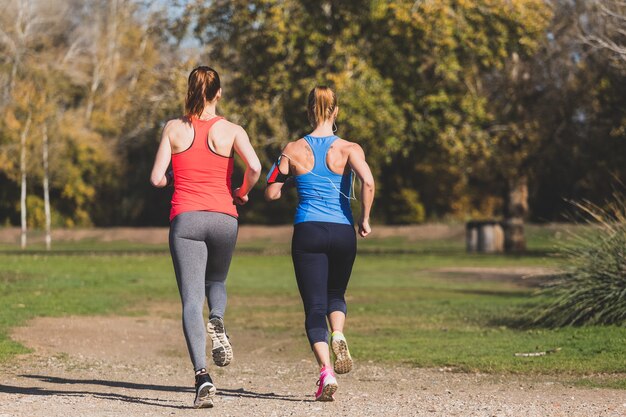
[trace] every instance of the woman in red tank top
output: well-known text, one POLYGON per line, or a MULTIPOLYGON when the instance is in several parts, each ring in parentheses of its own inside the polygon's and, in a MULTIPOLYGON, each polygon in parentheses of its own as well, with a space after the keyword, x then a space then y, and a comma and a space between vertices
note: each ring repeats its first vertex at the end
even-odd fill
POLYGON ((206 334, 203 313, 204 301, 208 301, 209 319, 206 328, 211 339, 213 360, 217 366, 227 366, 234 356, 224 328, 224 315, 226 304, 225 282, 236 241, 238 226, 236 205, 244 205, 248 200, 248 194, 259 178, 261 166, 244 129, 216 115, 216 106, 222 94, 218 72, 208 67, 202 66, 193 70, 189 76, 185 116, 167 122, 155 160, 150 180, 156 188, 173 183, 174 191, 171 203, 169 244, 183 309, 183 328, 195 374, 195 408, 212 407, 216 389, 206 369, 206 334), (243 184, 232 191, 231 180, 234 163, 234 152, 247 164, 243 184), (171 161, 172 170, 167 172, 171 161))

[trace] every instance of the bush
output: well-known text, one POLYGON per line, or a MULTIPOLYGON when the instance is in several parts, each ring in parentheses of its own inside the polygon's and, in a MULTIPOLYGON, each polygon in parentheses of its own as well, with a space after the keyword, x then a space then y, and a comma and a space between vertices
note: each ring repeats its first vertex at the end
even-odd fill
POLYGON ((568 260, 566 270, 561 274, 553 276, 541 292, 551 297, 552 302, 533 311, 533 324, 551 327, 560 327, 570 325, 601 324, 610 325, 626 325, 626 198, 622 195, 617 195, 614 202, 604 209, 589 203, 579 203, 575 205, 588 217, 595 227, 585 233, 575 236, 578 244, 564 249, 568 260))
MULTIPOLYGON (((40 197, 32 194, 26 196, 27 216, 27 224, 29 229, 45 229, 45 206, 44 200, 40 197)), ((51 227, 60 227, 64 225, 63 217, 51 205, 51 227)))
POLYGON ((412 224, 423 223, 425 219, 425 210, 418 192, 412 189, 406 188, 401 188, 391 193, 388 200, 392 201, 389 210, 389 223, 394 224, 412 224))

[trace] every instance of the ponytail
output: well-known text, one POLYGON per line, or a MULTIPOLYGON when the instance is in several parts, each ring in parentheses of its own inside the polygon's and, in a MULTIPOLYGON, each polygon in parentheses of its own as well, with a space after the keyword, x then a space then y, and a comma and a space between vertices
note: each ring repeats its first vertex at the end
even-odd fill
POLYGON ((310 91, 308 98, 307 112, 310 123, 315 127, 318 125, 331 118, 334 111, 335 111, 337 104, 337 99, 335 94, 332 89, 326 86, 317 86, 310 91))
POLYGON ((190 73, 188 80, 188 89, 185 104, 186 115, 199 117, 206 106, 206 103, 214 100, 220 88, 220 79, 218 73, 213 69, 207 66, 199 66, 190 73))

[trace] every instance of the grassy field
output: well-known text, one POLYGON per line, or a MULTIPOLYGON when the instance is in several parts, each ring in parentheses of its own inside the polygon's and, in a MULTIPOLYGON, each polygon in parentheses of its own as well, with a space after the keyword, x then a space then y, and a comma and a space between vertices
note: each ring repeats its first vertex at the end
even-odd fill
MULTIPOLYGON (((598 327, 523 330, 511 324, 540 300, 533 296, 536 289, 519 279, 507 275, 507 268, 535 267, 558 268, 562 260, 550 254, 562 236, 560 230, 529 228, 529 252, 526 256, 467 255, 461 239, 410 241, 404 238, 362 240, 348 294, 349 316, 347 334, 352 342, 351 349, 356 357, 423 367, 439 367, 467 371, 559 374, 563 379, 588 384, 626 388, 626 328, 598 327), (519 358, 514 353, 541 351, 560 347, 559 353, 541 357, 519 358)), ((153 303, 161 301, 176 302, 178 298, 169 254, 165 246, 124 243, 75 242, 55 245, 55 252, 46 253, 37 245, 22 254, 7 246, 0 247, 0 362, 26 350, 8 338, 10 328, 38 316, 113 314, 142 314, 153 303)), ((302 335, 302 309, 295 282, 287 243, 273 245, 268 253, 263 241, 251 241, 240 245, 232 266, 228 284, 229 300, 228 321, 239 328, 259 329, 279 335, 302 335)))

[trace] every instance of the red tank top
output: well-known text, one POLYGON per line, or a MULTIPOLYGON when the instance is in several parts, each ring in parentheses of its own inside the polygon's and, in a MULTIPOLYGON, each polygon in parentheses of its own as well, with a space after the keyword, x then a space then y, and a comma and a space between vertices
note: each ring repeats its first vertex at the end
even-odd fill
POLYGON ((174 191, 171 202, 170 222, 179 214, 188 211, 207 211, 218 212, 238 217, 237 209, 233 202, 231 187, 231 177, 234 166, 234 158, 219 155, 212 151, 208 144, 208 135, 211 128, 215 123, 223 118, 218 116, 206 121, 192 117, 191 121, 194 131, 194 137, 191 146, 186 150, 172 155, 172 164, 174 180, 174 191))

